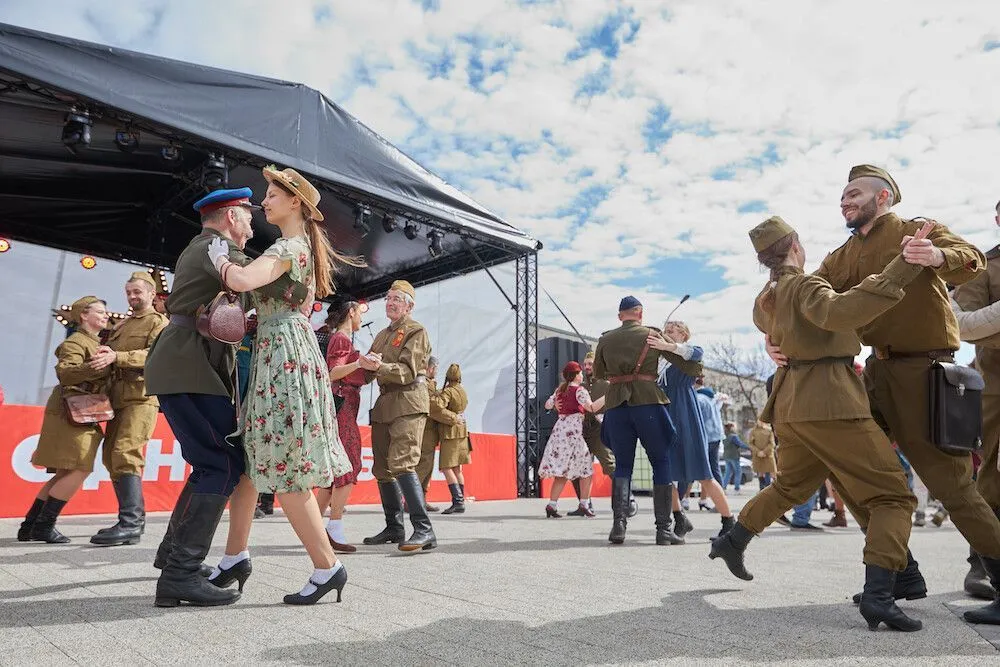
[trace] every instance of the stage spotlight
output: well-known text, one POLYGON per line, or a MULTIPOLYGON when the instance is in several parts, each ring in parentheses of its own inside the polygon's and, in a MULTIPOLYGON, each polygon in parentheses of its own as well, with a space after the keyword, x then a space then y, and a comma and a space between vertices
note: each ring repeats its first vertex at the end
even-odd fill
POLYGON ((201 182, 203 187, 207 190, 213 190, 224 187, 228 184, 228 169, 226 164, 224 158, 213 153, 209 157, 203 165, 201 182))
POLYGON ((127 153, 132 153, 138 148, 140 135, 139 130, 127 125, 125 128, 120 128, 116 130, 114 142, 120 151, 127 153))
POLYGON ((415 240, 418 236, 419 231, 416 225, 411 222, 407 222, 405 226, 403 231, 406 238, 410 240, 415 240))
POLYGON ((356 204, 354 208, 354 228, 363 230, 363 234, 369 233, 371 229, 370 223, 371 211, 365 206, 361 204, 356 204))
POLYGON ((160 152, 162 159, 168 162, 173 162, 179 160, 181 155, 179 148, 173 144, 161 148, 160 152))
POLYGON ((9 241, 7 239, 0 237, 0 253, 4 253, 10 250, 11 246, 9 241))
POLYGON ((81 111, 74 106, 68 114, 67 114, 61 137, 62 143, 73 152, 75 153, 78 146, 88 146, 91 142, 91 128, 93 123, 86 110, 81 111))
POLYGON ((80 261, 81 266, 85 269, 90 270, 96 267, 97 263, 95 258, 91 256, 87 255, 81 258, 80 261))
POLYGON ((442 241, 444 235, 441 231, 433 230, 426 235, 429 241, 428 251, 431 256, 436 258, 443 252, 442 241))
POLYGON ((382 226, 384 230, 387 234, 393 233, 397 228, 397 224, 395 218, 389 214, 384 214, 382 221, 382 226))

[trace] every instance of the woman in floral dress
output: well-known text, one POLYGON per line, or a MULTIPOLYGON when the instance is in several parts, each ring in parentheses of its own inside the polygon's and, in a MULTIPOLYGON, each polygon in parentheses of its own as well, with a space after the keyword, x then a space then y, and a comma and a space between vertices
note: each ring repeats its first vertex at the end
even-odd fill
POLYGON ((596 516, 589 506, 593 466, 593 457, 583 437, 583 421, 585 412, 596 413, 604 407, 604 397, 592 402, 589 393, 582 386, 582 370, 578 362, 568 362, 562 372, 563 381, 552 396, 547 399, 544 407, 549 410, 557 408, 558 418, 549 437, 539 469, 539 477, 553 479, 549 502, 546 506, 546 517, 559 519, 558 500, 567 480, 580 479, 579 511, 586 517, 596 516))
POLYGON ((348 543, 343 524, 344 508, 361 470, 361 435, 357 423, 360 406, 360 389, 365 383, 364 372, 359 362, 360 353, 354 346, 351 336, 360 329, 362 316, 368 309, 367 305, 349 295, 337 294, 329 307, 327 323, 331 331, 326 353, 326 360, 335 399, 338 403, 337 418, 340 440, 351 463, 351 470, 335 479, 330 487, 321 489, 316 493, 321 513, 329 503, 330 515, 326 528, 333 551, 353 554, 357 548, 348 543))
MULTIPOLYGON (((336 253, 319 223, 324 218, 318 208, 319 191, 294 170, 269 167, 263 170, 269 185, 262 207, 269 223, 279 227, 283 235, 261 256, 243 268, 229 262, 225 241, 211 244, 208 253, 226 286, 240 293, 259 289, 286 274, 309 287, 312 293, 298 310, 282 300, 271 299, 256 291, 252 293, 259 323, 243 421, 243 440, 248 459, 247 472, 256 491, 275 492, 290 523, 311 557, 315 570, 301 592, 283 597, 286 604, 313 604, 334 588, 340 593, 347 579, 346 571, 336 558, 328 539, 312 488, 330 486, 335 478, 351 470, 351 465, 340 442, 327 367, 309 322, 313 298, 330 295, 334 262, 357 264, 361 263, 336 253)), ((231 512, 231 517, 240 514, 238 530, 231 530, 225 556, 210 580, 222 587, 238 579, 241 588, 250 571, 247 544, 256 493, 250 490, 246 514, 231 512)))

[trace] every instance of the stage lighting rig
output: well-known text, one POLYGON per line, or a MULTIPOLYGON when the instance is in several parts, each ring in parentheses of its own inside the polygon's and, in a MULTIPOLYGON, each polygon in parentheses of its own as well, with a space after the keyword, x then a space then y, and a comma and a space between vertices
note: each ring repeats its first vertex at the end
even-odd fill
POLYGON ((443 251, 442 242, 444 236, 443 232, 437 230, 433 230, 427 233, 428 241, 429 239, 428 251, 431 257, 437 258, 443 251))
POLYGON ((127 153, 132 153, 138 148, 140 136, 139 130, 134 128, 130 124, 123 128, 116 129, 114 142, 120 151, 127 153))
POLYGON ((228 168, 224 158, 213 153, 209 157, 203 165, 201 181, 203 187, 209 191, 224 187, 228 184, 228 168))
POLYGON ((397 225, 396 220, 392 215, 387 213, 383 216, 382 221, 382 226, 384 230, 387 234, 391 234, 397 229, 397 225))
POLYGON ((354 206, 354 227, 363 231, 363 234, 368 234, 371 230, 370 217, 371 219, 371 210, 366 206, 359 203, 354 206))
POLYGON ((87 111, 72 107, 69 113, 67 114, 61 136, 62 143, 72 152, 75 154, 79 146, 89 146, 91 142, 91 129, 93 122, 87 111))
POLYGON ((419 231, 416 225, 411 222, 407 222, 405 226, 403 231, 405 236, 408 240, 415 240, 418 236, 419 231))

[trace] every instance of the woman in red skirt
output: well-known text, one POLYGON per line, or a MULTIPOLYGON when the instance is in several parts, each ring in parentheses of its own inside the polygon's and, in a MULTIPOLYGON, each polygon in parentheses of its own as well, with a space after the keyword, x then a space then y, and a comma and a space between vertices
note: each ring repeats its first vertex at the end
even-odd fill
POLYGON ((368 305, 348 295, 336 294, 328 310, 328 325, 331 331, 326 357, 335 402, 340 440, 352 465, 351 471, 335 479, 331 487, 319 490, 317 497, 321 510, 330 504, 330 518, 327 524, 327 532, 334 551, 351 554, 356 551, 356 547, 348 543, 343 524, 344 509, 361 469, 361 437, 358 425, 358 414, 360 406, 360 387, 365 384, 364 373, 359 364, 360 352, 353 346, 352 335, 360 329, 362 316, 368 309, 368 305))

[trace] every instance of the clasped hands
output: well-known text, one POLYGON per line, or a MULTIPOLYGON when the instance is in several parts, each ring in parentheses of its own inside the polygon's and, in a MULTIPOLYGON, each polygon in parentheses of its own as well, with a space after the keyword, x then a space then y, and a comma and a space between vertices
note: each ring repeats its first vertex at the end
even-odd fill
POLYGON ((368 354, 360 356, 358 360, 359 365, 364 371, 377 372, 382 364, 382 355, 378 353, 370 352, 368 354))
POLYGON ((117 357, 117 353, 108 346, 102 345, 96 349, 91 358, 87 363, 88 367, 94 370, 101 370, 113 364, 117 357))

